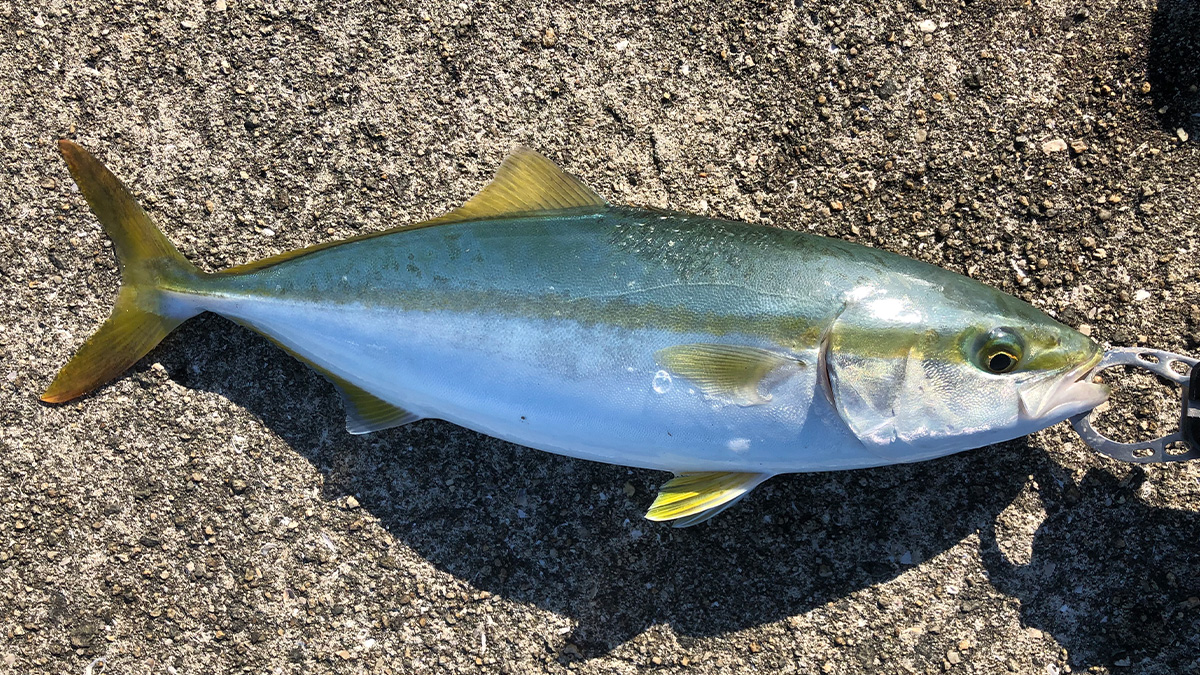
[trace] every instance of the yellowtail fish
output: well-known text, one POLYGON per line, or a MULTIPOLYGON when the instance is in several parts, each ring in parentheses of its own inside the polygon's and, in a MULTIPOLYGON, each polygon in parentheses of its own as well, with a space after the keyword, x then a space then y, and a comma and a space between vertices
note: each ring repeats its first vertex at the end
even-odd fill
POLYGON ((705 521, 775 474, 859 468, 923 460, 1022 436, 1091 409, 1107 399, 1107 389, 1087 377, 1102 355, 1096 343, 1023 302, 957 274, 900 256, 836 239, 682 213, 615 206, 532 150, 518 149, 505 160, 493 182, 456 210, 433 220, 292 251, 216 273, 201 272, 177 251, 114 176, 81 147, 64 139, 59 145, 75 181, 115 246, 123 281, 112 315, 65 366, 41 398, 48 402, 66 402, 118 376, 190 316, 213 311, 262 334, 328 378, 342 394, 350 433, 369 433, 431 416, 515 443, 577 458, 673 472, 646 516, 685 526, 705 521))

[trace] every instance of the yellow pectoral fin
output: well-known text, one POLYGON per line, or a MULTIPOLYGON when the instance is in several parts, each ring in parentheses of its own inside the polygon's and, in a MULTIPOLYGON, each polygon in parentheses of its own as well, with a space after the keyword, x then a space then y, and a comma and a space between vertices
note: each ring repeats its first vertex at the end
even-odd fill
POLYGON ((699 473, 681 474, 662 486, 657 497, 646 514, 646 518, 653 521, 674 521, 673 527, 687 527, 704 522, 733 505, 770 476, 770 474, 725 472, 703 472, 699 473))
POLYGON ((655 356, 660 365, 673 374, 694 382, 706 395, 727 399, 740 405, 753 405, 765 403, 770 400, 770 396, 760 393, 760 387, 770 374, 786 366, 804 367, 804 363, 786 355, 765 349, 734 345, 697 343, 670 347, 657 352, 655 356))

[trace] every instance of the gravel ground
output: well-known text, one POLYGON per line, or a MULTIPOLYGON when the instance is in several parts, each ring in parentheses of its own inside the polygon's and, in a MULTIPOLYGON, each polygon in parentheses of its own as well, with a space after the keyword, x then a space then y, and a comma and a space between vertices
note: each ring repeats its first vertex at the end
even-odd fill
MULTIPOLYGON (((212 316, 191 321, 120 380, 73 404, 44 406, 36 395, 107 313, 119 281, 111 250, 53 148, 60 136, 85 144, 125 180, 190 259, 210 271, 288 249, 438 215, 473 194, 516 143, 537 147, 613 201, 689 210, 846 238, 913 256, 978 278, 1041 306, 1107 343, 1199 351, 1197 222, 1200 218, 1200 7, 1195 0, 1005 0, 802 3, 730 2, 403 3, 392 0, 189 0, 184 2, 0 0, 0 376, 0 673, 778 672, 1177 673, 1200 671, 1200 464, 1132 468, 1090 453, 1064 424, 1024 440, 917 465, 775 479, 707 526, 678 531, 640 519, 664 474, 576 461, 517 447, 432 420, 364 437, 347 436, 336 392, 319 377, 249 331, 212 316)), ((1146 435, 1171 422, 1150 381, 1131 381, 1111 423, 1146 435)))

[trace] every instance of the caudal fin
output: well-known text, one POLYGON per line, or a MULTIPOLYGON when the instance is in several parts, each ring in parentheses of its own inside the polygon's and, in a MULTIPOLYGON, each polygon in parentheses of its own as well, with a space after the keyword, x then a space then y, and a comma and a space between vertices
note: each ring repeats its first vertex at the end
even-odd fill
POLYGON ((59 141, 59 148, 77 185, 113 243, 121 271, 122 283, 112 314, 60 371, 41 399, 53 403, 68 401, 92 390, 119 375, 146 354, 182 322, 197 312, 166 311, 162 305, 163 286, 185 287, 203 275, 163 235, 121 182, 89 153, 77 144, 64 139, 59 141))

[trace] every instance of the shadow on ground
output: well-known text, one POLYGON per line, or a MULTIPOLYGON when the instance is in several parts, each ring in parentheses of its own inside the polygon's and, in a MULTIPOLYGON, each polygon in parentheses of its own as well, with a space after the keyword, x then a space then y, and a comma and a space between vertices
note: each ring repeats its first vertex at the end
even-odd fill
POLYGON ((997 547, 993 528, 986 529, 982 538, 983 560, 995 588, 1020 599, 1022 623, 1049 633, 1067 649, 1074 666, 1133 666, 1136 673, 1152 665, 1166 672, 1195 672, 1200 654, 1194 639, 1200 628, 1200 513, 1151 506, 1139 495, 1154 485, 1139 466, 1121 482, 1105 471, 1090 470, 1078 484, 1053 476, 1053 467, 1044 462, 1035 469, 1047 517, 1035 533, 1030 561, 1025 565, 1013 564, 997 547))
POLYGON ((1149 39, 1149 51, 1147 63, 1147 80, 1151 85, 1151 90, 1156 111, 1163 126, 1173 133, 1178 128, 1185 128, 1193 138, 1200 139, 1200 0, 1159 0, 1149 39))
MULTIPOLYGON (((1023 623, 1051 633, 1081 666, 1162 657, 1184 663, 1187 637, 1197 630, 1196 542, 1200 540, 1200 515, 1149 507, 1137 499, 1138 481, 1117 484, 1107 473, 1092 473, 1077 487, 1061 481, 1048 455, 1019 441, 920 464, 861 471, 781 477, 763 486, 748 500, 705 526, 679 531, 640 518, 664 475, 562 458, 508 444, 433 419, 367 436, 345 435, 338 396, 318 376, 247 331, 211 317, 190 323, 175 337, 188 348, 159 350, 160 359, 180 385, 219 393, 262 418, 264 423, 325 474, 328 499, 353 494, 395 537, 431 563, 482 590, 553 611, 578 622, 569 638, 584 658, 602 655, 657 623, 669 623, 681 640, 731 632, 796 615, 885 581, 982 530, 985 562, 995 588, 1020 600, 1023 623), (1049 516, 1037 532, 1030 565, 1014 566, 996 548, 993 529, 999 513, 1018 496, 1032 471, 1049 516), (230 349, 266 364, 252 381, 220 355, 230 349), (296 415, 292 396, 313 400, 315 416, 296 415)), ((960 612, 992 615, 1006 600, 984 585, 961 589, 960 612)))

